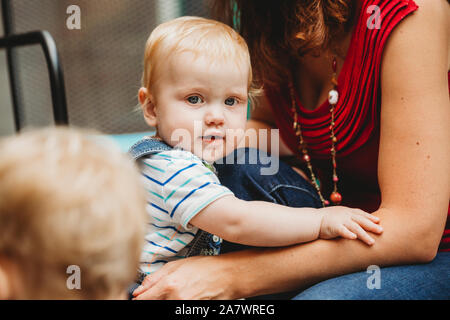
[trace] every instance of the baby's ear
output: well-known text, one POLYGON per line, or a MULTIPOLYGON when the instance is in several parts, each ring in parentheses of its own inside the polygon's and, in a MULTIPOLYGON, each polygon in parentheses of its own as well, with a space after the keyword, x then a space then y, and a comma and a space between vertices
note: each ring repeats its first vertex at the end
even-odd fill
POLYGON ((141 87, 138 92, 138 98, 141 105, 141 106, 145 120, 149 126, 156 127, 157 123, 157 118, 155 110, 155 106, 154 101, 152 96, 145 87, 141 87))

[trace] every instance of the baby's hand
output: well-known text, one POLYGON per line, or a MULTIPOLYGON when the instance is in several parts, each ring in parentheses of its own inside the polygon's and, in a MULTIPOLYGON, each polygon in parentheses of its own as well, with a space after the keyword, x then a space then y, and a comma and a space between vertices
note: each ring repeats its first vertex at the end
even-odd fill
POLYGON ((383 230, 382 227, 377 224, 379 222, 379 218, 363 211, 358 209, 353 209, 339 206, 338 206, 321 209, 323 216, 320 229, 319 237, 322 239, 331 239, 340 236, 347 239, 354 239, 358 238, 369 245, 373 245, 375 241, 366 231, 370 231, 377 234, 381 234, 383 230))

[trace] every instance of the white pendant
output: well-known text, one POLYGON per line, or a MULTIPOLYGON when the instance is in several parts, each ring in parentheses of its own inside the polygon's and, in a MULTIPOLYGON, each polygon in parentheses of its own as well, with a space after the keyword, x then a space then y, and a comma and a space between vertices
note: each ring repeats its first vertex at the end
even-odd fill
POLYGON ((328 99, 328 101, 330 105, 336 105, 338 101, 339 97, 339 95, 337 91, 333 89, 329 92, 328 99))

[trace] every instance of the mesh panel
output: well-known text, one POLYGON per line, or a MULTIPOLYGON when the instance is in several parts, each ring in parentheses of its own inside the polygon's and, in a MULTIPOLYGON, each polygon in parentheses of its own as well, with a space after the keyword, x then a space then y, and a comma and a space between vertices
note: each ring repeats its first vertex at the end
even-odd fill
MULTIPOLYGON (((194 15, 208 17, 208 0, 179 1, 175 0, 77 0, 13 0, 11 3, 15 34, 35 30, 48 30, 55 39, 59 51, 64 72, 69 120, 70 125, 93 128, 109 133, 123 133, 149 130, 140 113, 134 111, 137 101, 137 94, 140 84, 144 46, 147 38, 154 27, 162 22, 180 15, 194 15), (69 16, 66 12, 68 5, 78 5, 81 10, 81 30, 69 30, 66 26, 66 20, 69 16)), ((21 101, 20 119, 22 126, 39 126, 52 123, 52 104, 48 76, 44 56, 38 46, 16 49, 19 97, 21 101)))

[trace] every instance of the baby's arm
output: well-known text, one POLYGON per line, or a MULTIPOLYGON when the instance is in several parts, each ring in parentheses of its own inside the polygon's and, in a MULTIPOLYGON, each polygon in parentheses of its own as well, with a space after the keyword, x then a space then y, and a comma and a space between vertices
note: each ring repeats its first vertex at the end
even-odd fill
POLYGON ((373 244, 373 240, 365 230, 380 234, 382 230, 378 224, 378 218, 360 210, 343 207, 330 207, 318 209, 312 208, 294 208, 261 201, 243 201, 231 195, 221 198, 211 203, 190 220, 190 224, 221 237, 227 241, 255 246, 283 246, 315 240, 319 238, 328 239, 340 236, 350 239, 360 239, 369 245, 373 244))

